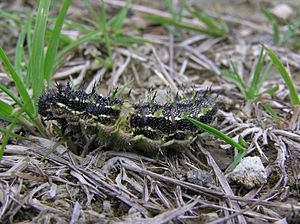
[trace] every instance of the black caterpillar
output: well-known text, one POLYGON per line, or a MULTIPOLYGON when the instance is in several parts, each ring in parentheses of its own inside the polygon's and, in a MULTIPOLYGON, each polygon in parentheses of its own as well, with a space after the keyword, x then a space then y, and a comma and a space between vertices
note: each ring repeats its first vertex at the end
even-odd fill
POLYGON ((211 122, 217 111, 215 100, 206 93, 201 96, 198 92, 190 99, 180 100, 172 102, 168 102, 162 105, 154 102, 138 103, 130 103, 126 100, 115 97, 115 94, 106 97, 96 93, 95 87, 91 93, 86 93, 83 89, 73 90, 69 83, 65 86, 58 85, 56 89, 51 90, 40 97, 38 107, 39 114, 47 120, 56 120, 61 126, 64 131, 65 135, 69 137, 72 142, 83 146, 87 141, 82 139, 88 139, 94 136, 97 140, 97 145, 104 145, 116 150, 140 150, 146 152, 155 150, 174 149, 174 150, 186 148, 196 137, 199 132, 198 128, 184 117, 188 116, 206 124, 211 122))

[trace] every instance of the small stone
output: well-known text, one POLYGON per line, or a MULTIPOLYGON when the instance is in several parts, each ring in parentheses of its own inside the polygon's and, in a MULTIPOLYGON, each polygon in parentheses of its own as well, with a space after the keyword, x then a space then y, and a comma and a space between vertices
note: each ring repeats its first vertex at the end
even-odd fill
POLYGON ((210 212, 212 213, 207 213, 201 214, 201 218, 205 218, 204 219, 202 223, 205 223, 212 222, 218 219, 219 217, 217 213, 215 212, 210 212))
POLYGON ((202 186, 205 186, 209 184, 213 181, 212 175, 209 172, 201 170, 195 169, 193 169, 187 172, 187 178, 189 182, 202 186))
POLYGON ((280 19, 286 20, 292 16, 293 12, 293 11, 292 7, 287 4, 286 4, 282 3, 284 4, 279 4, 275 6, 275 7, 270 10, 273 15, 280 19))
POLYGON ((228 176, 233 182, 240 184, 248 189, 250 189, 256 186, 260 186, 265 183, 267 182, 267 175, 266 170, 261 161, 259 157, 255 156, 256 157, 247 157, 243 159, 240 163, 228 176))
POLYGON ((142 219, 142 215, 137 209, 132 207, 132 209, 131 207, 128 211, 128 217, 127 215, 126 220, 130 221, 129 222, 129 223, 133 223, 133 220, 142 219))

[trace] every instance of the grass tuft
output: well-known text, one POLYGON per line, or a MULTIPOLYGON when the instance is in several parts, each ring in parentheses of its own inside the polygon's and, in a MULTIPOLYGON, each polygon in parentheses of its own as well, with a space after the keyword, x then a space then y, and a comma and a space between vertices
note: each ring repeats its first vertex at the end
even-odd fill
POLYGON ((232 61, 231 64, 233 71, 234 72, 230 72, 223 69, 222 74, 223 76, 228 78, 236 84, 236 85, 240 90, 243 96, 246 100, 253 101, 260 97, 262 94, 267 93, 273 93, 277 88, 278 87, 274 87, 267 90, 261 93, 261 89, 269 73, 272 66, 272 62, 268 63, 268 64, 263 71, 264 65, 263 67, 265 57, 264 50, 264 48, 262 48, 257 62, 254 69, 254 72, 250 85, 247 85, 240 75, 236 66, 232 61))
POLYGON ((46 131, 37 113, 37 102, 44 89, 44 80, 50 81, 52 73, 55 68, 55 55, 56 55, 60 38, 61 28, 68 8, 73 0, 65 0, 61 11, 58 17, 53 31, 50 32, 50 38, 48 42, 46 34, 49 30, 47 27, 49 10, 52 1, 48 1, 39 1, 38 6, 37 16, 31 15, 26 22, 19 21, 23 26, 20 32, 15 54, 14 67, 4 52, 2 48, 0 48, 0 59, 7 71, 8 76, 15 83, 17 90, 17 94, 14 93, 1 84, 0 85, 0 89, 15 102, 16 106, 14 107, 4 101, 0 101, 0 105, 1 109, 0 114, 0 118, 6 121, 11 122, 2 142, 0 150, 0 158, 2 157, 6 145, 11 135, 16 124, 20 124, 28 129, 31 133, 36 133, 36 129, 41 136, 47 136, 46 131), (48 44, 49 42, 45 58, 44 51, 47 42, 48 44), (34 29, 33 34, 31 30, 34 21, 34 29), (26 38, 27 45, 23 46, 26 38), (30 96, 30 91, 32 88, 32 96, 30 96), (24 61, 25 66, 22 66, 24 61))
POLYGON ((274 38, 277 44, 281 45, 285 45, 288 43, 292 43, 295 47, 299 49, 299 37, 298 33, 300 25, 300 18, 299 16, 294 19, 290 20, 292 21, 285 22, 287 28, 284 32, 282 31, 279 19, 275 16, 267 9, 263 8, 261 11, 265 16, 268 20, 268 21, 272 23, 273 33, 274 38))

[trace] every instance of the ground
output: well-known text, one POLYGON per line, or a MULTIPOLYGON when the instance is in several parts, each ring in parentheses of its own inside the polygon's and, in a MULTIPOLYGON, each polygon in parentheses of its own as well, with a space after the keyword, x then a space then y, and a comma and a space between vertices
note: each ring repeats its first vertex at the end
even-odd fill
MULTIPOLYGON (((232 163, 235 153, 231 146, 208 133, 202 133, 198 140, 181 152, 165 155, 144 156, 136 152, 111 151, 108 146, 89 153, 84 157, 72 153, 65 144, 53 147, 59 140, 52 122, 44 121, 49 138, 42 137, 34 128, 29 130, 21 126, 15 127, 15 132, 26 139, 11 137, 0 164, 0 219, 2 223, 193 223, 299 223, 300 133, 299 106, 291 104, 288 88, 275 66, 270 67, 269 75, 262 84, 259 96, 249 100, 231 79, 223 75, 225 71, 232 71, 232 62, 247 85, 251 82, 263 46, 274 51, 291 74, 298 93, 300 88, 299 32, 299 4, 295 1, 284 1, 291 11, 286 11, 281 7, 278 14, 275 9, 281 5, 276 1, 248 1, 227 0, 223 1, 187 1, 196 12, 202 10, 212 17, 225 21, 224 34, 219 35, 203 33, 181 27, 147 19, 144 15, 160 16, 172 19, 163 1, 132 1, 121 32, 128 37, 138 37, 148 41, 135 41, 131 43, 111 42, 113 67, 105 66, 99 58, 107 58, 109 54, 104 42, 93 40, 80 44, 64 55, 62 62, 52 77, 51 88, 57 82, 65 85, 70 78, 76 87, 82 87, 89 93, 96 82, 97 92, 107 95, 117 87, 125 87, 125 92, 131 90, 131 101, 141 102, 157 91, 157 100, 164 102, 178 94, 187 95, 195 91, 205 92, 209 88, 209 94, 217 96, 218 112, 211 125, 236 140, 242 137, 247 145, 247 157, 258 157, 262 163, 267 180, 249 188, 231 180, 228 166, 232 163), (273 30, 274 24, 262 12, 263 8, 272 12, 279 25, 281 34, 285 33, 291 23, 297 27, 294 35, 281 42, 277 40, 273 30)), ((22 24, 18 22, 36 10, 36 1, 16 1, 1 1, 0 45, 12 61, 22 24), (10 12, 11 18, 2 12, 10 12)), ((63 34, 74 40, 97 24, 86 3, 74 0, 68 12, 63 34)), ((108 19, 117 14, 124 5, 124 1, 104 1, 108 19)), ((185 10, 181 21, 194 28, 203 27, 202 23, 185 10)), ((15 86, 0 63, 0 83, 15 92, 15 86)), ((50 12, 53 17, 58 13, 60 4, 55 0, 50 12)), ((91 7, 100 13, 100 1, 90 1, 91 7)), ((14 104, 1 90, 0 99, 14 104)), ((271 60, 267 55, 263 61, 263 70, 271 60)), ((174 9, 179 9, 179 1, 173 1, 174 9)), ((7 128, 8 124, 1 120, 0 127, 7 128)))

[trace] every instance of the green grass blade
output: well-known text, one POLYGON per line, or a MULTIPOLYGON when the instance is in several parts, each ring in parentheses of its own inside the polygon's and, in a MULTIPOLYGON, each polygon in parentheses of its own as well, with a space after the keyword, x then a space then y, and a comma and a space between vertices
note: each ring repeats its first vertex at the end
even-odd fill
POLYGON ((100 63, 106 67, 107 68, 111 68, 112 65, 110 61, 103 58, 99 56, 95 56, 97 55, 93 56, 95 59, 99 61, 99 63, 100 63))
POLYGON ((83 2, 85 7, 86 7, 88 11, 91 16, 92 19, 89 19, 88 22, 92 24, 98 29, 100 28, 101 21, 100 20, 99 16, 96 11, 95 9, 96 8, 92 6, 89 0, 84 0, 83 2))
POLYGON ((76 40, 72 41, 69 45, 65 46, 61 51, 59 51, 56 58, 58 59, 60 58, 69 51, 83 43, 94 40, 100 40, 100 33, 97 31, 93 31, 89 33, 86 33, 88 34, 82 36, 76 40))
POLYGON ((299 31, 300 23, 300 16, 298 19, 291 24, 288 25, 288 29, 283 35, 282 40, 281 38, 281 43, 284 43, 285 42, 290 38, 295 35, 297 35, 298 29, 299 31))
POLYGON ((8 89, 3 85, 0 83, 0 89, 5 93, 13 100, 14 100, 14 102, 20 106, 22 106, 22 102, 15 96, 15 94, 8 89))
POLYGON ((207 125, 192 118, 188 117, 185 118, 188 119, 188 120, 199 128, 213 135, 229 144, 238 150, 238 154, 235 158, 233 162, 229 167, 228 169, 231 170, 233 170, 239 163, 241 159, 242 159, 246 152, 246 148, 245 148, 234 140, 225 134, 212 127, 207 125))
POLYGON ((61 51, 59 51, 56 57, 56 62, 54 67, 53 70, 54 72, 63 62, 64 60, 60 58, 62 58, 64 54, 65 54, 69 51, 83 43, 88 42, 94 40, 100 41, 101 39, 100 33, 97 31, 93 31, 89 33, 83 36, 82 36, 76 40, 72 42, 68 45, 64 47, 61 51), (60 59, 63 60, 61 62, 60 59))
POLYGON ((195 12, 192 14, 194 15, 201 21, 205 24, 206 24, 207 27, 211 29, 219 31, 219 28, 215 23, 212 18, 205 13, 203 12, 199 13, 195 12))
POLYGON ((291 103, 293 105, 299 105, 300 103, 299 95, 298 94, 293 81, 290 75, 275 53, 265 46, 264 47, 271 59, 276 68, 285 82, 288 88, 290 93, 291 103))
POLYGON ((247 148, 248 148, 248 144, 247 143, 243 138, 241 135, 239 135, 238 142, 242 147, 247 148))
POLYGON ((25 87, 23 82, 20 77, 13 68, 13 67, 9 60, 5 54, 2 48, 0 48, 0 58, 7 69, 11 77, 14 81, 16 85, 18 92, 20 95, 23 101, 23 103, 28 102, 30 102, 27 111, 32 114, 35 112, 35 108, 25 87))
POLYGON ((121 44, 138 43, 155 43, 149 40, 147 40, 141 37, 133 37, 127 36, 120 34, 116 34, 118 35, 114 35, 114 38, 113 36, 112 41, 116 44, 121 44))
MULTIPOLYGON (((69 28, 68 29, 80 31, 80 33, 86 34, 96 30, 94 28, 86 26, 86 24, 78 24, 73 22, 67 21, 65 21, 65 26, 69 28)), ((96 21, 92 21, 90 22, 90 20, 86 18, 83 20, 87 22, 86 23, 91 23, 91 27, 92 26, 96 26, 97 28, 98 24, 94 22, 96 21)), ((98 31, 101 29, 96 29, 98 31)))
POLYGON ((280 28, 275 16, 268 10, 264 8, 263 7, 262 12, 266 17, 272 24, 273 28, 273 32, 274 38, 277 43, 280 43, 281 42, 280 29, 280 28))
POLYGON ((282 41, 281 42, 280 28, 278 24, 279 23, 273 23, 273 29, 275 40, 277 43, 281 43, 282 41))
POLYGON ((263 84, 265 81, 268 75, 269 74, 273 64, 271 60, 266 67, 262 75, 258 81, 257 88, 259 90, 262 88, 263 84))
POLYGON ((24 22, 25 21, 21 19, 19 15, 18 17, 19 13, 18 15, 17 12, 12 10, 4 9, 0 9, 0 17, 7 19, 10 19, 14 21, 18 24, 23 24, 24 22))
POLYGON ((34 19, 34 13, 33 13, 29 16, 28 21, 26 28, 27 32, 26 33, 27 47, 28 55, 32 55, 32 37, 31 33, 32 29, 31 29, 34 19))
POLYGON ((261 50, 257 64, 255 68, 254 74, 252 79, 248 93, 248 95, 247 93, 249 99, 252 100, 257 96, 259 91, 258 87, 258 83, 260 78, 260 76, 264 61, 264 48, 261 49, 261 50))
POLYGON ((36 20, 35 25, 32 41, 32 45, 31 66, 32 84, 33 96, 34 102, 37 102, 39 96, 42 94, 44 86, 43 80, 44 76, 44 69, 43 64, 44 66, 44 55, 45 37, 45 33, 47 24, 49 9, 50 8, 51 0, 46 0, 48 1, 39 1, 38 12, 36 20))
POLYGON ((279 90, 279 88, 277 85, 271 88, 269 88, 263 92, 269 93, 267 94, 271 95, 275 93, 279 90))
POLYGON ((57 51, 60 39, 60 34, 63 24, 68 9, 72 2, 72 0, 65 0, 58 16, 55 25, 54 29, 51 36, 48 48, 46 54, 44 66, 44 77, 47 81, 49 83, 50 81, 54 66, 55 58, 57 51))
MULTIPOLYGON (((22 74, 22 58, 26 58, 24 56, 24 42, 27 30, 27 28, 28 24, 24 24, 26 25, 21 29, 21 32, 18 39, 17 45, 15 51, 15 62, 14 60, 15 69, 16 73, 21 76, 22 74)), ((29 19, 27 22, 28 23, 29 19)), ((22 79, 24 80, 23 77, 22 79)))
MULTIPOLYGON (((70 44, 73 40, 71 38, 64 34, 60 33, 59 36, 59 45, 62 44, 63 46, 66 45, 70 44)), ((53 32, 53 30, 52 30, 48 28, 47 28, 45 36, 46 40, 49 40, 50 42, 53 32)), ((66 24, 65 20, 64 22, 64 26, 66 24)))
POLYGON ((243 97, 247 98, 247 95, 246 90, 244 86, 239 80, 236 76, 235 74, 225 70, 222 70, 222 76, 229 78, 240 90, 243 96, 243 97))
POLYGON ((178 28, 179 28, 204 34, 211 36, 218 37, 221 35, 212 30, 204 28, 199 28, 201 27, 191 25, 178 21, 174 20, 173 18, 169 18, 161 16, 153 15, 144 15, 143 17, 146 19, 158 24, 167 25, 172 25, 177 27, 178 28))
POLYGON ((173 19, 177 20, 181 20, 177 18, 177 13, 174 7, 173 0, 165 0, 165 5, 168 11, 171 15, 173 19))
POLYGON ((42 157, 41 161, 43 161, 47 159, 49 155, 53 153, 53 151, 54 153, 56 149, 64 143, 65 139, 62 138, 59 142, 57 142, 53 145, 49 147, 46 151, 45 155, 42 157))
POLYGON ((1 162, 5 149, 5 148, 7 144, 12 133, 14 126, 15 128, 16 122, 17 119, 15 118, 13 121, 8 127, 7 133, 5 135, 2 142, 0 150, 0 160, 1 162))
POLYGON ((246 84, 239 74, 236 65, 232 62, 231 61, 231 66, 233 70, 233 73, 229 72, 230 71, 223 70, 222 73, 223 76, 228 78, 232 80, 240 90, 244 98, 248 99, 247 91, 247 87, 246 84))
POLYGON ((276 122, 283 122, 284 120, 274 111, 270 105, 266 103, 263 103, 261 104, 265 111, 269 114, 276 120, 278 121, 276 122))
POLYGON ((234 160, 227 169, 227 170, 231 172, 240 162, 242 160, 246 153, 246 151, 241 151, 235 156, 234 160))
POLYGON ((222 36, 226 35, 228 31, 228 27, 225 21, 217 22, 217 20, 207 14, 203 12, 198 12, 191 9, 189 10, 191 14, 191 15, 197 18, 198 19, 207 26, 208 29, 212 30, 215 34, 217 36, 222 36))
POLYGON ((247 87, 245 82, 241 77, 236 66, 232 61, 231 64, 231 65, 233 69, 234 73, 233 73, 235 76, 237 80, 240 84, 245 92, 246 92, 247 87))
MULTIPOLYGON (((35 141, 31 139, 14 133, 11 133, 11 137, 12 135, 15 139, 16 138, 27 141, 35 141)), ((6 134, 8 133, 8 130, 0 128, 0 132, 6 134)))
POLYGON ((11 118, 13 111, 14 108, 12 106, 1 100, 0 101, 0 109, 1 107, 0 115, 0 119, 7 121, 9 121, 10 123, 12 116, 11 118))
MULTIPOLYGON (((7 131, 3 139, 0 149, 0 162, 2 158, 5 150, 5 148, 9 140, 9 139, 13 132, 13 130, 23 111, 22 107, 21 109, 13 114, 12 115, 13 118, 9 126, 8 127, 7 131)), ((26 105, 27 107, 27 104, 26 105)))
POLYGON ((129 1, 127 0, 125 6, 121 9, 117 15, 113 17, 109 20, 108 25, 112 31, 116 33, 120 33, 119 32, 123 25, 127 14, 129 9, 129 1))
MULTIPOLYGON (((32 41, 31 28, 33 21, 33 14, 29 17, 28 22, 27 27, 26 25, 27 31, 26 35, 27 45, 27 49, 28 55, 32 55, 32 41)), ((26 70, 25 82, 25 86, 28 88, 30 88, 32 77, 31 71, 32 71, 31 67, 31 63, 30 60, 28 60, 24 63, 26 63, 26 70)))
POLYGON ((101 16, 100 14, 101 22, 101 31, 103 35, 106 48, 108 56, 109 56, 108 60, 107 65, 108 68, 112 68, 113 64, 112 57, 112 52, 110 40, 109 35, 107 31, 106 11, 104 1, 102 0, 101 11, 101 16))
POLYGON ((244 147, 225 134, 214 128, 210 126, 196 120, 192 118, 188 117, 187 118, 188 120, 199 128, 200 128, 222 140, 229 144, 235 148, 237 148, 239 152, 242 152, 246 150, 244 147))

